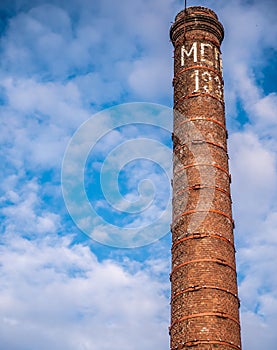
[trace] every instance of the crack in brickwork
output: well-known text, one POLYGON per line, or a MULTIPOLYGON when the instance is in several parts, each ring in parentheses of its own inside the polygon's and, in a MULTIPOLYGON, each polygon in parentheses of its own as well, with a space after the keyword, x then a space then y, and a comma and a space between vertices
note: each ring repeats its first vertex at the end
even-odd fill
POLYGON ((224 36, 224 30, 216 15, 212 10, 200 6, 187 8, 177 15, 170 31, 170 37, 174 47, 174 76, 173 80, 174 96, 173 165, 173 215, 171 228, 172 236, 171 308, 171 324, 169 328, 171 349, 236 349, 241 350, 239 310, 239 301, 237 289, 237 280, 233 231, 234 225, 232 217, 232 202, 230 192, 231 177, 229 173, 227 146, 227 134, 225 118, 225 109, 220 46, 224 36))

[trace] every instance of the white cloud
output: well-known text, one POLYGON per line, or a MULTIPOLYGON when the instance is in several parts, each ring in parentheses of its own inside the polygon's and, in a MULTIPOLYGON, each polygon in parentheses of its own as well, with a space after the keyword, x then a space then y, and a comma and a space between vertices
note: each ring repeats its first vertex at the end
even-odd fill
POLYGON ((43 207, 44 203, 41 197, 42 193, 42 188, 34 181, 29 181, 24 184, 20 183, 18 178, 14 186, 14 190, 8 189, 5 195, 0 198, 0 201, 2 205, 2 209, 1 211, 5 218, 3 221, 6 234, 11 234, 14 232, 20 233, 24 235, 34 236, 48 233, 54 233, 60 228, 60 216, 51 211, 47 208, 43 207))
POLYGON ((137 96, 143 99, 153 101, 158 97, 167 95, 169 92, 170 86, 171 85, 167 83, 170 81, 171 73, 168 68, 171 62, 167 59, 162 58, 158 56, 151 59, 142 59, 134 62, 134 67, 130 74, 129 79, 129 84, 131 88, 135 92, 137 96))
POLYGON ((154 277, 155 272, 151 270, 151 265, 155 270, 155 261, 149 266, 150 270, 137 269, 137 272, 131 272, 112 261, 107 260, 100 263, 89 248, 79 245, 70 248, 70 240, 53 238, 31 242, 17 236, 11 236, 1 248, 1 280, 5 282, 0 291, 1 297, 0 309, 1 311, 0 330, 2 342, 6 349, 47 349, 51 348, 56 349, 108 349, 112 348, 140 350, 142 345, 144 349, 151 349, 156 346, 162 349, 167 349, 167 325, 168 313, 167 300, 165 296, 168 286, 154 277))
POLYGON ((5 127, 1 130, 3 146, 6 150, 4 156, 16 167, 32 167, 39 166, 45 168, 49 168, 49 166, 60 166, 65 148, 69 138, 69 133, 73 131, 77 125, 88 117, 89 113, 83 109, 78 90, 73 83, 39 83, 30 79, 16 79, 8 78, 2 81, 2 86, 5 87, 9 106, 2 108, 3 118, 5 127))
POLYGON ((243 347, 249 349, 258 350, 262 348, 267 349, 274 349, 276 342, 274 334, 275 333, 276 325, 272 324, 267 324, 262 317, 253 312, 246 312, 242 314, 242 323, 245 327, 242 328, 243 340, 243 347))
POLYGON ((241 311, 242 321, 242 332, 245 345, 249 348, 256 350, 261 348, 272 349, 276 341, 274 330, 277 325, 276 311, 277 299, 276 289, 277 285, 277 280, 275 272, 277 262, 276 249, 276 242, 268 241, 267 230, 261 230, 259 240, 257 236, 258 232, 254 232, 253 243, 249 244, 248 248, 240 249, 238 259, 240 269, 244 272, 245 276, 240 284, 240 296, 243 302, 241 311), (253 334, 257 337, 253 340, 253 334))
MULTIPOLYGON (((273 138, 275 139, 277 134, 277 97, 276 93, 270 93, 270 94, 260 98, 256 101, 252 107, 253 113, 253 119, 255 118, 256 129, 261 135, 273 138)), ((275 152, 276 150, 276 144, 275 146, 275 152)))
POLYGON ((233 184, 232 189, 235 205, 235 213, 239 216, 238 220, 244 229, 251 227, 255 230, 255 219, 260 220, 263 215, 271 208, 272 202, 276 193, 277 176, 276 161, 276 155, 265 147, 265 145, 260 141, 256 135, 250 132, 233 133, 230 138, 230 146, 231 158, 230 165, 233 176, 233 184))

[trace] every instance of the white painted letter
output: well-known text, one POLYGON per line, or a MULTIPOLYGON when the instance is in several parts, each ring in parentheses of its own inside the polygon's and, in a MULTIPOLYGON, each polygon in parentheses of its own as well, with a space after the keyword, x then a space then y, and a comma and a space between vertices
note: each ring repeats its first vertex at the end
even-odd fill
POLYGON ((221 73, 222 71, 222 63, 221 54, 219 50, 215 47, 215 68, 216 68, 220 70, 221 73))
POLYGON ((202 62, 206 62, 210 63, 211 66, 213 63, 212 61, 208 60, 205 59, 205 48, 206 48, 210 47, 212 50, 212 45, 204 43, 202 43, 200 44, 201 50, 200 48, 201 54, 200 53, 201 57, 201 60, 202 62))
POLYGON ((191 77, 195 77, 195 88, 193 92, 194 93, 199 91, 199 70, 195 70, 191 75, 191 77))
POLYGON ((192 53, 193 51, 194 62, 197 62, 197 42, 194 42, 189 52, 186 50, 184 44, 181 48, 181 66, 184 66, 185 64, 185 53, 188 58, 192 53))
POLYGON ((208 83, 207 84, 203 86, 204 91, 207 93, 212 93, 213 87, 212 82, 212 78, 211 74, 207 71, 204 71, 202 74, 202 79, 203 77, 204 82, 208 83))
POLYGON ((218 98, 222 99, 223 97, 223 88, 220 78, 217 76, 216 75, 214 79, 216 83, 216 86, 215 93, 218 97, 218 98))

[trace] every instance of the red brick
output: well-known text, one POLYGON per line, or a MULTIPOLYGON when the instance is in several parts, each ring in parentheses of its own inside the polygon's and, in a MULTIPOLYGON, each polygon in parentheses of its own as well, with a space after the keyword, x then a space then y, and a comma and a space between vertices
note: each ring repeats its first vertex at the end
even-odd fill
POLYGON ((204 7, 191 7, 177 14, 170 31, 170 35, 174 48, 174 121, 173 144, 174 153, 173 162, 173 217, 172 222, 171 323, 170 331, 171 341, 171 349, 241 349, 239 310, 233 229, 232 204, 230 193, 230 179, 228 163, 227 139, 220 47, 224 34, 223 28, 214 12, 204 7))

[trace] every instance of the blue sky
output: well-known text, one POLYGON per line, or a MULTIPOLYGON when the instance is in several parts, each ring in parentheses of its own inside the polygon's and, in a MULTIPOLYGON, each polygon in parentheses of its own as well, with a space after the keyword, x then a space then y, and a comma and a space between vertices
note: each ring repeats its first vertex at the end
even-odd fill
MULTIPOLYGON (((182 9, 183 1, 71 0, 15 0, 1 1, 0 72, 1 159, 2 169, 0 200, 1 205, 0 284, 0 333, 1 347, 6 350, 64 349, 69 350, 114 350, 168 349, 170 246, 170 234, 165 235, 153 244, 131 249, 110 247, 92 240, 75 225, 68 212, 62 196, 61 179, 62 162, 68 143, 80 125, 94 117, 96 125, 106 113, 95 115, 109 107, 132 102, 159 103, 166 109, 172 106, 172 46, 169 40, 169 28, 177 12, 182 9)), ((229 132, 228 144, 232 177, 232 190, 241 310, 242 333, 244 350, 273 350, 277 342, 277 252, 277 97, 276 74, 277 52, 277 5, 275 0, 191 1, 187 4, 207 6, 216 11, 225 28, 225 38, 222 46, 225 87, 226 115, 229 132)), ((158 121, 153 127, 132 125, 115 129, 94 145, 86 164, 85 185, 91 202, 106 219, 122 226, 147 224, 155 221, 168 205, 169 181, 166 176, 165 153, 155 152, 157 159, 149 153, 152 143, 137 143, 140 138, 153 139, 168 147, 170 143, 168 131, 157 130, 158 121), (111 212, 101 193, 99 175, 102 160, 107 158, 111 161, 107 166, 119 167, 119 189, 123 195, 111 212), (122 169, 122 152, 120 145, 127 146, 130 152, 146 152, 146 159, 128 163, 122 169), (133 219, 115 210, 131 210, 124 199, 147 209, 133 219), (127 143, 128 138, 135 140, 135 144, 127 143)), ((99 241, 110 228, 95 225, 99 241)))

